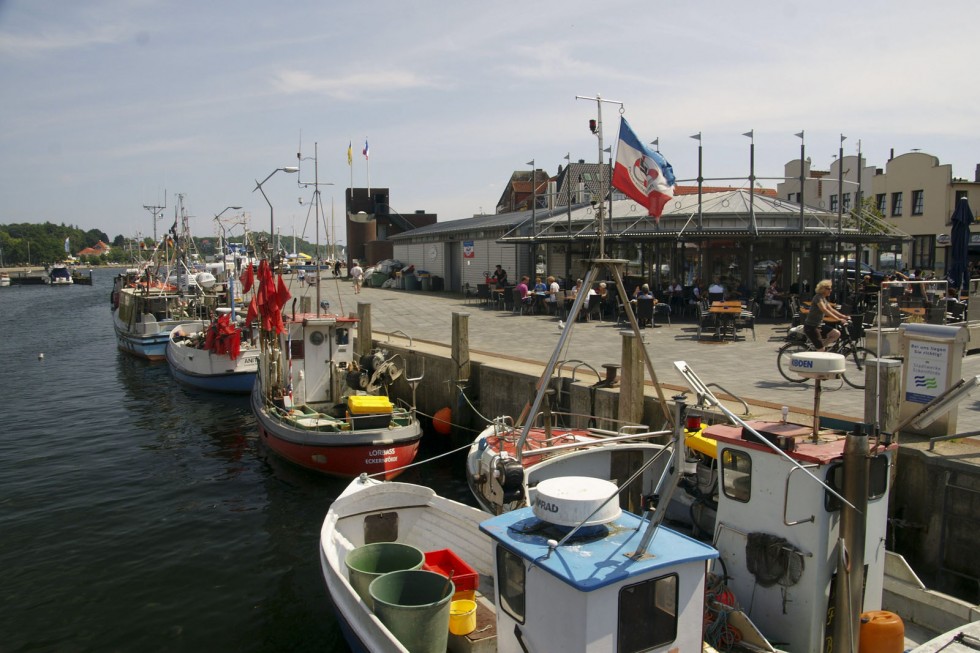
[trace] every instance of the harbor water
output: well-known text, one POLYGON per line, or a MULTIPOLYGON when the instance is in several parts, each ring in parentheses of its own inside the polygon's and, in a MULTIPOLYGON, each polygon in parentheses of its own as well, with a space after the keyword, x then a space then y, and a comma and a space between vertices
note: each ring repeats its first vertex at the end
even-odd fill
MULTIPOLYGON (((96 269, 92 286, 16 286, 0 289, 0 531, 0 604, 0 652, 142 651, 346 651, 319 569, 318 538, 324 514, 347 482, 315 475, 277 459, 261 445, 247 399, 195 392, 174 384, 165 363, 146 363, 117 351, 108 305, 113 271, 96 269)), ((453 456, 404 473, 402 480, 428 483, 444 494, 469 503, 460 456, 453 456)), ((427 433, 419 458, 438 453, 444 448, 427 433)))

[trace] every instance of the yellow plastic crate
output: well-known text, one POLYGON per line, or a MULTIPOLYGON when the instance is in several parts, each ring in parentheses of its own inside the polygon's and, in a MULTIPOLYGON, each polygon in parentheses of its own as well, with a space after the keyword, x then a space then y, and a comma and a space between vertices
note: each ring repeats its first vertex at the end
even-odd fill
POLYGON ((354 395, 348 397, 348 410, 351 415, 359 415, 388 414, 392 413, 393 405, 386 396, 354 395))

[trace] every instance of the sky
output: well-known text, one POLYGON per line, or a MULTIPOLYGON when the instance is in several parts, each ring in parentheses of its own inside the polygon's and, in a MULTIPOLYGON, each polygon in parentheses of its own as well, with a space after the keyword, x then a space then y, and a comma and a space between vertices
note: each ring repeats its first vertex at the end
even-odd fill
MULTIPOLYGON (((698 142, 689 137, 702 133, 704 177, 748 177, 750 140, 741 134, 754 129, 756 176, 776 177, 799 155, 801 130, 815 169, 829 169, 845 134, 844 155, 856 155, 858 143, 868 164, 883 168, 893 148, 896 156, 917 148, 952 166, 954 176, 971 179, 980 160, 975 31, 980 26, 980 5, 973 0, 928 3, 889 0, 802 2, 797 0, 659 2, 0 0, 0 224, 49 221, 100 230, 112 237, 153 236, 151 212, 142 207, 166 205, 157 233, 172 224, 178 193, 191 219, 192 234, 215 234, 215 215, 247 219, 251 229, 267 230, 274 219, 262 195, 253 189, 277 168, 297 165, 297 151, 303 157, 299 174, 275 173, 262 187, 272 204, 276 228, 315 241, 315 219, 310 216, 316 149, 324 221, 343 244, 343 189, 353 186, 389 187, 392 211, 437 213, 440 222, 493 212, 512 171, 529 169, 528 162, 555 175, 566 154, 594 163, 600 151, 587 121, 599 117, 596 100, 576 99, 577 95, 621 102, 623 114, 643 141, 657 139, 680 181, 698 177, 698 142), (353 144, 353 166, 347 166, 347 146, 353 144), (370 146, 368 160, 361 154, 366 139, 370 146)), ((616 147, 620 104, 602 103, 603 145, 616 147)))

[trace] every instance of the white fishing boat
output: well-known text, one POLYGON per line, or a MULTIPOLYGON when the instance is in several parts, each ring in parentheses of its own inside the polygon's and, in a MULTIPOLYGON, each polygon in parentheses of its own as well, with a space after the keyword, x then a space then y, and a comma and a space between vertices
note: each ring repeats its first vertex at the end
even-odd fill
POLYGON ((8 287, 11 285, 11 281, 10 277, 8 273, 0 273, 0 287, 8 287))
POLYGON ((175 379, 182 384, 201 390, 238 394, 247 394, 251 392, 257 374, 259 350, 257 344, 251 341, 249 329, 244 332, 241 325, 231 321, 230 309, 218 309, 218 316, 208 323, 194 322, 179 324, 171 331, 166 351, 168 365, 175 379))

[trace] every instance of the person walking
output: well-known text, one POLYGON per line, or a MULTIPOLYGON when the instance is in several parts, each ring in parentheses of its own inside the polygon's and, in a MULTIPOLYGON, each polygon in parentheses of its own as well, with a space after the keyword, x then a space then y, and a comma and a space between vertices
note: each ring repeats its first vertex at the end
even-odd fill
POLYGON ((360 294, 361 286, 363 280, 364 274, 363 270, 356 259, 354 265, 350 271, 350 275, 353 282, 354 294, 360 294))

